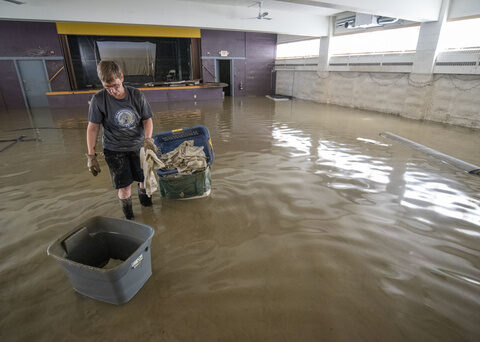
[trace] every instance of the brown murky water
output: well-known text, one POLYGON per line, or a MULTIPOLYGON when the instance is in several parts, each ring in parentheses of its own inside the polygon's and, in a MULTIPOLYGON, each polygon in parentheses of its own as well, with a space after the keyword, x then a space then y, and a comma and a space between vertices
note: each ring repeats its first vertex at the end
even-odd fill
POLYGON ((480 335, 480 177, 465 174, 425 155, 378 136, 381 131, 390 131, 475 164, 480 164, 480 135, 478 131, 408 120, 387 115, 301 101, 275 103, 263 98, 246 98, 233 101, 154 105, 155 132, 199 124, 209 127, 217 157, 212 168, 212 195, 204 200, 170 201, 154 196, 154 208, 142 208, 134 197, 135 218, 156 228, 152 244, 153 276, 129 303, 118 307, 91 300, 74 292, 61 268, 46 253, 46 248, 55 238, 95 215, 122 217, 104 160, 99 161, 104 171, 95 179, 86 171, 85 146, 86 110, 36 110, 30 118, 22 112, 1 114, 1 139, 35 136, 35 130, 17 130, 35 125, 42 142, 20 142, 0 154, 1 211, 0 224, 0 341, 479 341, 480 335))

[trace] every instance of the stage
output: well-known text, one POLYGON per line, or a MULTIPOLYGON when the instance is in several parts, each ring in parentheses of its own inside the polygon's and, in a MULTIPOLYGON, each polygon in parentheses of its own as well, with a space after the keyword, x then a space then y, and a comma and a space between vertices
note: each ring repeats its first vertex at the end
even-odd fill
MULTIPOLYGON (((142 91, 149 102, 153 103, 157 102, 180 101, 196 101, 218 99, 222 98, 222 91, 223 87, 228 85, 221 83, 206 83, 201 85, 189 86, 150 87, 137 88, 142 91)), ((46 93, 48 101, 50 107, 54 108, 65 107, 88 106, 88 103, 92 96, 94 94, 100 90, 96 90, 80 91, 71 91, 49 92, 46 93)))

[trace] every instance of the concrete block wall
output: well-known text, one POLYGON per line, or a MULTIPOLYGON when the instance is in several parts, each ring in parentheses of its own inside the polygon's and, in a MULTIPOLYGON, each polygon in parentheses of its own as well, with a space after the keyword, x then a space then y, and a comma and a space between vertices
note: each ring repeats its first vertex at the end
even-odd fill
POLYGON ((480 79, 473 75, 452 75, 436 74, 432 76, 404 73, 358 72, 335 72, 295 71, 276 71, 276 94, 290 95, 296 98, 316 101, 321 103, 334 104, 355 108, 377 111, 415 119, 432 121, 480 129, 480 79))

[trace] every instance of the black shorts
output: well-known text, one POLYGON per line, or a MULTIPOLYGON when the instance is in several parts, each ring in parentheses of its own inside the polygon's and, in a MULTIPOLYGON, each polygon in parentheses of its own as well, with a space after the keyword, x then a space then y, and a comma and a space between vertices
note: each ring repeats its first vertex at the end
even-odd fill
POLYGON ((144 176, 143 171, 140 165, 140 151, 121 152, 104 149, 105 160, 109 168, 113 186, 118 189, 127 187, 133 183, 133 181, 142 182, 144 181, 144 176))

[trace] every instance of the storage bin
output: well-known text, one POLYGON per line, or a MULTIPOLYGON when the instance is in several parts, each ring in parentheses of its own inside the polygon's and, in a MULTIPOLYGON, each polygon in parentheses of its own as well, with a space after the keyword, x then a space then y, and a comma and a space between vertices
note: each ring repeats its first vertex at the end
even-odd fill
POLYGON ((152 227, 133 221, 102 217, 94 217, 53 242, 47 249, 47 253, 58 261, 67 275, 75 291, 92 298, 113 304, 121 304, 129 301, 141 288, 151 275, 151 261, 150 246, 154 231, 152 227), (112 260, 114 265, 110 268, 104 268, 112 264, 112 260))
POLYGON ((205 170, 186 175, 173 174, 159 177, 159 188, 162 197, 169 199, 191 199, 209 196, 211 189, 211 182, 210 169, 208 166, 205 170))
POLYGON ((159 177, 159 187, 161 196, 170 199, 190 199, 208 196, 211 190, 211 181, 210 166, 213 162, 214 158, 213 147, 208 129, 205 126, 200 125, 191 127, 178 129, 160 133, 154 136, 154 141, 159 150, 163 154, 172 151, 185 141, 189 140, 193 140, 195 146, 203 146, 206 157, 207 165, 206 169, 197 171, 190 174, 178 174, 177 169, 169 170, 156 170, 159 177))

